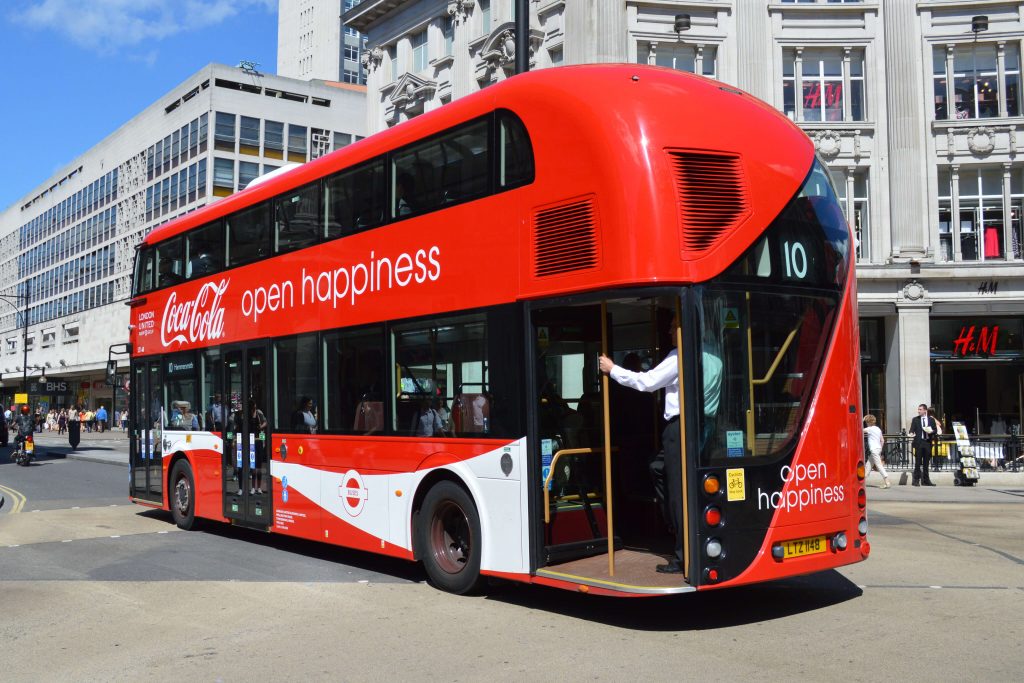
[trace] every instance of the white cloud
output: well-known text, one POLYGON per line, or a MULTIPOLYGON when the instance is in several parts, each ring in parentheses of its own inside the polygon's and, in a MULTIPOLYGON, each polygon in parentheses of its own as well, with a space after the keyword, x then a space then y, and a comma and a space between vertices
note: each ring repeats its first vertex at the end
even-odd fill
POLYGON ((276 11, 277 0, 33 0, 13 13, 13 20, 28 27, 56 31, 82 47, 103 52, 116 52, 119 48, 136 46, 146 42, 157 41, 183 31, 199 29, 219 24, 247 7, 261 8, 269 12, 276 11))

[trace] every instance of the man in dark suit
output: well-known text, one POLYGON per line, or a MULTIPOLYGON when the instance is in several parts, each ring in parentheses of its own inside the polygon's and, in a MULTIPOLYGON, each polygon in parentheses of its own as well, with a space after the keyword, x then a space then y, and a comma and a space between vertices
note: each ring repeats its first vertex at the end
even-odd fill
POLYGON ((912 419, 910 426, 910 432, 912 436, 912 445, 914 456, 913 486, 936 486, 930 481, 929 468, 933 442, 936 438, 937 426, 935 419, 928 416, 926 404, 919 404, 918 409, 918 416, 912 419))

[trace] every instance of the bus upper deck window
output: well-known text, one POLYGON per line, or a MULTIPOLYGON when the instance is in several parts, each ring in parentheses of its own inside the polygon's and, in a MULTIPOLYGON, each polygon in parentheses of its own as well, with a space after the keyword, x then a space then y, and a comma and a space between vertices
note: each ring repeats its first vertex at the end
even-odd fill
POLYGON ((275 222, 274 241, 275 253, 282 253, 310 246, 318 240, 322 218, 322 207, 320 199, 320 183, 314 183, 297 189, 274 199, 274 212, 275 222))
POLYGON ((176 285, 184 280, 184 258, 183 239, 179 236, 158 245, 156 249, 156 286, 161 288, 176 285))
POLYGON ((500 119, 499 133, 499 147, 501 155, 499 173, 499 184, 502 189, 514 187, 532 182, 534 175, 534 163, 530 140, 525 128, 520 120, 509 112, 504 112, 499 115, 500 119))
POLYGON ((252 208, 234 214, 227 219, 227 267, 234 267, 258 260, 269 255, 270 239, 270 223, 269 202, 264 202, 252 208))
POLYGON ((186 277, 190 279, 202 277, 218 271, 224 267, 225 253, 225 243, 224 224, 220 220, 188 233, 186 237, 186 277))
POLYGON ((325 237, 329 239, 355 233, 381 224, 384 220, 385 209, 384 164, 383 159, 376 159, 357 168, 344 171, 328 178, 325 184, 327 213, 327 222, 325 228, 325 237))
POLYGON ((137 295, 143 294, 153 289, 154 271, 154 250, 151 248, 147 248, 140 251, 135 279, 135 284, 134 293, 137 295))

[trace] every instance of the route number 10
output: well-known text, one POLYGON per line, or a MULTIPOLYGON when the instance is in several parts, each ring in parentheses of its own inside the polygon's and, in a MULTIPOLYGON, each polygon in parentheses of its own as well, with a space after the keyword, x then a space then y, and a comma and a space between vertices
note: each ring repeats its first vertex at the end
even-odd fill
POLYGON ((802 279, 806 277, 808 260, 802 243, 796 242, 792 244, 787 241, 783 243, 786 277, 802 279))

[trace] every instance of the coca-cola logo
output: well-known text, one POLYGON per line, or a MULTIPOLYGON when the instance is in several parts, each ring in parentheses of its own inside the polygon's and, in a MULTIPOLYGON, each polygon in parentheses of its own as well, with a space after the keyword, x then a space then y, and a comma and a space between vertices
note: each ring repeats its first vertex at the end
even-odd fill
POLYGON ((166 347, 172 344, 183 344, 215 340, 223 337, 224 311, 221 302, 230 281, 225 279, 217 283, 210 282, 204 284, 193 300, 177 303, 177 292, 172 292, 166 304, 161 325, 161 342, 166 347))

